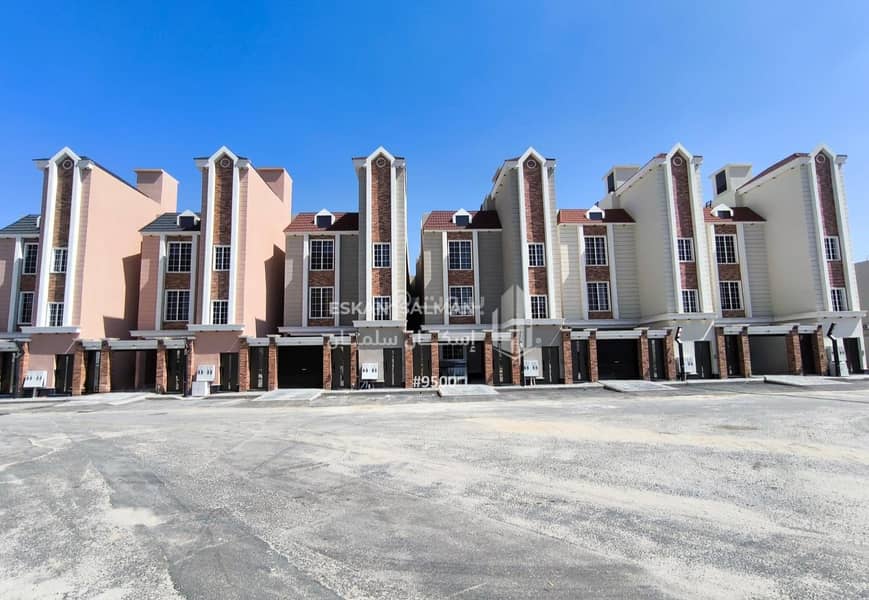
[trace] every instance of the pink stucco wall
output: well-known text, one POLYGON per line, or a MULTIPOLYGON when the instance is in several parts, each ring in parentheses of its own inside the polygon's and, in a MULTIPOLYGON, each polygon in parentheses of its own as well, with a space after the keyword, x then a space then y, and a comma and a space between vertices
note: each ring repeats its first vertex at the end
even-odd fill
POLYGON ((138 330, 151 330, 157 327, 156 319, 157 301, 160 274, 159 267, 159 256, 160 236, 148 235, 142 237, 139 282, 138 317, 138 330))
POLYGON ((195 380, 195 370, 201 365, 213 365, 216 371, 214 384, 218 386, 220 377, 219 369, 220 361, 220 353, 225 352, 239 352, 240 342, 237 332, 198 332, 195 337, 194 344, 195 352, 193 376, 195 380))
POLYGON ((14 238, 5 238, 0 240, 0 331, 7 331, 7 327, 10 310, 13 310, 15 299, 11 299, 11 295, 14 284, 12 276, 13 272, 16 241, 14 238))
POLYGON ((32 336, 30 351, 29 370, 47 370, 47 382, 46 387, 50 388, 54 387, 55 354, 68 354, 73 353, 76 336, 71 334, 41 334, 32 336))

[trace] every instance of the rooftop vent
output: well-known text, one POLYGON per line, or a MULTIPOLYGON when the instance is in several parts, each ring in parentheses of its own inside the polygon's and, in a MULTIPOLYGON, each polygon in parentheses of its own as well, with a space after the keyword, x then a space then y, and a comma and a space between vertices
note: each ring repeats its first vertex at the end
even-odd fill
POLYGON ((315 215, 315 225, 319 228, 326 228, 331 227, 334 223, 334 215, 326 209, 323 209, 315 215))

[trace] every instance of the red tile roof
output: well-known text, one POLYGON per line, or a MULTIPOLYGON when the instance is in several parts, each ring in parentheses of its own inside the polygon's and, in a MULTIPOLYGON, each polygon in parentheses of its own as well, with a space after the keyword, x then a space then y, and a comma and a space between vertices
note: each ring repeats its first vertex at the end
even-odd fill
POLYGON ((316 213, 310 212, 304 212, 296 215, 290 224, 284 231, 287 232, 298 232, 302 233, 317 232, 342 231, 358 231, 358 212, 334 212, 334 221, 332 225, 328 227, 317 227, 315 218, 316 213))
POLYGON ((496 211, 467 211, 471 217, 470 223, 465 226, 453 224, 452 218, 456 211, 432 211, 428 215, 423 225, 423 230, 434 231, 494 229, 501 229, 501 225, 496 211))
POLYGON ((746 207, 731 207, 732 214, 732 218, 720 217, 712 214, 712 208, 704 208, 704 222, 718 222, 722 223, 735 222, 765 222, 765 219, 759 215, 750 208, 746 207))
POLYGON ((604 218, 601 220, 595 220, 587 218, 586 213, 589 209, 562 209, 558 211, 558 224, 563 224, 568 223, 573 224, 628 223, 634 223, 635 221, 625 209, 604 209, 604 218))
POLYGON ((796 159, 809 156, 808 153, 794 153, 775 163, 755 176, 753 178, 741 185, 739 189, 743 188, 753 182, 765 176, 796 159))

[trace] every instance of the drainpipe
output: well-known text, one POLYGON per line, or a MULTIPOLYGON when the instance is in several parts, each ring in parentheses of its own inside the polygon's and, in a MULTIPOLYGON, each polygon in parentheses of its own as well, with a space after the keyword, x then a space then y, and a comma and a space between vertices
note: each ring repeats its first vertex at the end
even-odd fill
POLYGON ((685 371, 684 356, 684 352, 682 343, 681 339, 681 335, 682 327, 678 326, 674 335, 674 339, 678 345, 679 356, 680 374, 680 380, 685 381, 687 378, 685 371))
POLYGON ((835 366, 835 372, 831 374, 837 377, 841 375, 841 369, 839 357, 838 352, 838 344, 837 339, 833 337, 833 333, 836 325, 836 323, 832 323, 829 328, 827 333, 827 337, 832 341, 833 347, 833 355, 835 366))

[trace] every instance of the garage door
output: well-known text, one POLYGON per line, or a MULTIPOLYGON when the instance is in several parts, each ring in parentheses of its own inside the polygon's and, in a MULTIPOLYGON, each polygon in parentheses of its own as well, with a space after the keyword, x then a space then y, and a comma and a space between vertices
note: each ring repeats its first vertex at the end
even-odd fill
POLYGON ((597 340, 598 366, 599 379, 639 379, 638 343, 636 339, 618 340, 597 340))
POLYGON ((323 388, 322 346, 286 346, 278 348, 278 388, 323 388))
POLYGON ((756 375, 780 375, 789 373, 787 361, 786 336, 782 335, 749 335, 749 344, 752 373, 756 375))

